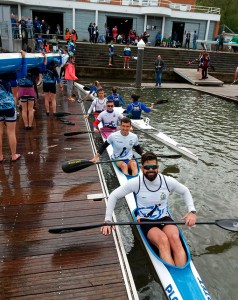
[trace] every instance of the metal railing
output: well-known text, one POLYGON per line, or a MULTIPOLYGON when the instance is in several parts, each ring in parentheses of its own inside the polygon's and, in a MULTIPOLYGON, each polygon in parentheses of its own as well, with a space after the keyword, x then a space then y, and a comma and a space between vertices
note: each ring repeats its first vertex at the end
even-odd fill
MULTIPOLYGON (((177 10, 187 12, 185 11, 192 12, 196 12, 214 14, 220 14, 220 8, 216 7, 210 7, 193 5, 180 3, 173 3, 172 1, 168 0, 77 0, 77 2, 86 2, 102 4, 120 5, 127 6, 142 6, 140 7, 149 6, 153 6, 169 8, 173 10, 177 10)), ((67 1, 71 1, 73 0, 69 0, 67 1)))

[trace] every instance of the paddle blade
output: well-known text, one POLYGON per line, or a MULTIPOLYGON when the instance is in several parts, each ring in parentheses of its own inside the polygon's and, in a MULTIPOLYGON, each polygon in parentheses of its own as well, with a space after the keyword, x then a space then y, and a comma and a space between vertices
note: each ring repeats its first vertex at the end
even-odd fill
POLYGON ((168 103, 168 100, 158 100, 155 104, 157 105, 158 104, 168 103))
POLYGON ((64 136, 72 136, 81 134, 88 133, 88 131, 86 132, 68 132, 64 133, 64 136))
POLYGON ((238 219, 223 219, 221 220, 217 220, 216 219, 215 224, 218 226, 224 229, 231 231, 236 231, 237 233, 238 229, 238 219))
POLYGON ((55 115, 53 116, 58 117, 62 117, 67 116, 72 114, 68 112, 57 112, 53 114, 55 115))
POLYGON ((67 161, 62 164, 62 170, 66 173, 72 173, 86 168, 92 165, 94 165, 94 163, 88 160, 83 159, 79 159, 77 160, 73 160, 67 161))
POLYGON ((102 223, 98 224, 92 224, 86 225, 75 227, 61 228, 49 229, 48 232, 54 234, 61 234, 74 232, 79 231, 87 230, 95 228, 101 227, 105 225, 105 223, 102 223))

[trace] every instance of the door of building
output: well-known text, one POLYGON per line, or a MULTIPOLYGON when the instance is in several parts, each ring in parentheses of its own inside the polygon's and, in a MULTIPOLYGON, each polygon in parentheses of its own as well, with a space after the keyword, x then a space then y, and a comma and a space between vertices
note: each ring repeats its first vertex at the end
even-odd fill
POLYGON ((175 35, 177 36, 177 41, 179 41, 183 46, 183 42, 184 32, 185 22, 173 22, 172 33, 172 40, 175 35))

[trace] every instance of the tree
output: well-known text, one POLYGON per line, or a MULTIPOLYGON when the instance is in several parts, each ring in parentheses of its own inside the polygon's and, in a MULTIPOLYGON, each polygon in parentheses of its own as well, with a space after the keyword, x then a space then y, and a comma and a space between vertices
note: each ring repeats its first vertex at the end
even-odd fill
POLYGON ((197 0, 195 5, 202 6, 213 7, 217 7, 221 8, 221 18, 220 23, 221 27, 220 31, 222 30, 222 26, 225 25, 229 27, 234 33, 238 33, 238 15, 237 4, 237 0, 225 0, 227 1, 221 0, 197 0))

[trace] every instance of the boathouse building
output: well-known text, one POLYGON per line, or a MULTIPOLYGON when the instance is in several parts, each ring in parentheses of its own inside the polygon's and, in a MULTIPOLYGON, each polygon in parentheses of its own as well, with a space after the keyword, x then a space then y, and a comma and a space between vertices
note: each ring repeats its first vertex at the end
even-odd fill
MULTIPOLYGON (((220 8, 212 7, 196 6, 196 0, 91 0, 84 0, 78 1, 68 0, 52 0, 48 2, 44 0, 3 0, 0 6, 0 20, 1 24, 10 23, 10 14, 15 14, 19 20, 24 15, 25 19, 29 16, 33 19, 37 16, 40 20, 44 19, 50 25, 50 33, 55 33, 57 24, 59 24, 62 32, 63 37, 66 28, 73 29, 77 31, 79 41, 89 41, 88 27, 91 22, 98 25, 99 35, 105 35, 106 26, 111 30, 116 25, 118 29, 118 33, 128 34, 130 29, 134 29, 138 35, 146 31, 149 35, 149 44, 154 45, 156 33, 160 32, 163 37, 171 37, 175 32, 183 45, 185 36, 188 31, 192 34, 196 30, 199 40, 211 40, 217 35, 219 26, 220 16, 220 8)), ((1 36, 4 37, 4 30, 1 30, 1 36)), ((12 34, 8 32, 8 38, 12 34)))

